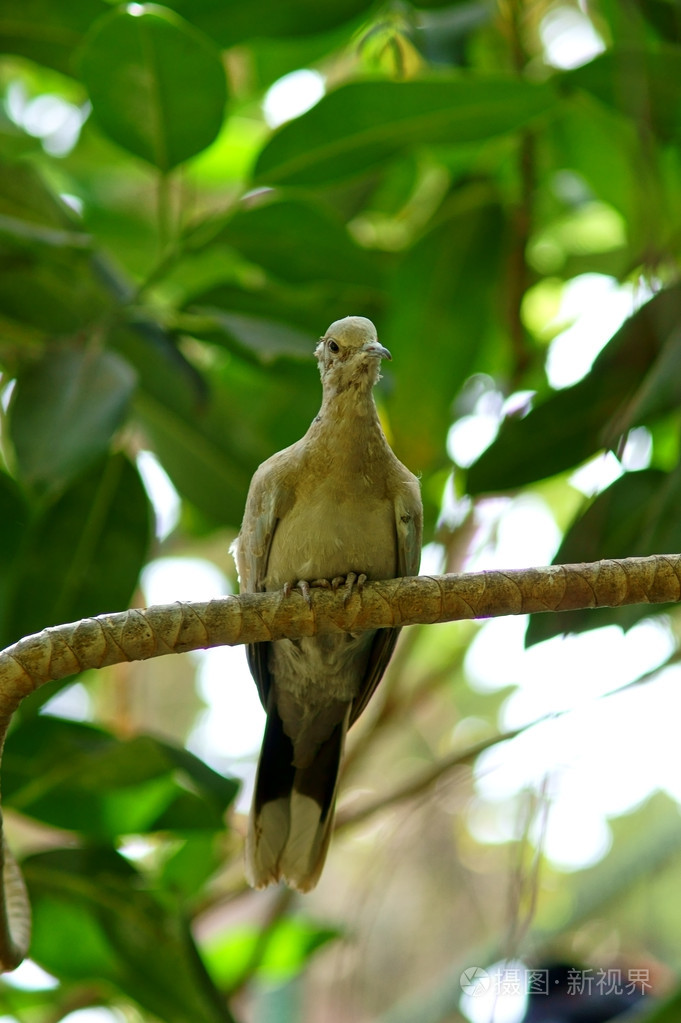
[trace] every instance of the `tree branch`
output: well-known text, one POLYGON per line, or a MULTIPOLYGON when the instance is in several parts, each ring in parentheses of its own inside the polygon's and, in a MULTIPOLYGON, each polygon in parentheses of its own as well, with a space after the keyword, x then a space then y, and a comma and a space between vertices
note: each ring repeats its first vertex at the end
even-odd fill
POLYGON ((681 600, 681 555, 674 554, 538 568, 402 578, 367 583, 345 603, 343 593, 314 587, 308 604, 297 590, 287 597, 280 592, 228 596, 207 602, 182 602, 110 614, 50 628, 21 640, 0 653, 0 719, 12 713, 22 699, 41 685, 87 669, 221 645, 237 645, 343 631, 356 631, 541 612, 550 612, 643 603, 675 602, 681 600))
MULTIPOLYGON (((345 600, 343 593, 314 587, 308 603, 297 590, 287 597, 281 592, 230 596, 203 603, 179 603, 114 613, 51 628, 24 639, 0 653, 0 747, 3 743, 11 717, 23 698, 42 685, 87 669, 221 645, 234 645, 344 631, 356 631, 510 615, 646 603, 676 602, 681 600, 681 554, 517 570, 402 578, 368 583, 345 600)), ((29 910, 19 871, 3 842, 0 853, 4 892, 0 898, 0 969, 13 970, 27 952, 29 910)))

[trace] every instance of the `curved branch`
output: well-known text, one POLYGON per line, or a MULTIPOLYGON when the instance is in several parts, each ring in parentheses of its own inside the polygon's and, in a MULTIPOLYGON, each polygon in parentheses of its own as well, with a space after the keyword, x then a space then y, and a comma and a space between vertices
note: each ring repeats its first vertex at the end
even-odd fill
MULTIPOLYGON (((367 583, 345 600, 344 593, 314 587, 307 602, 297 590, 286 596, 281 592, 230 596, 203 603, 179 603, 114 613, 51 628, 23 639, 0 653, 0 750, 12 715, 23 698, 42 685, 86 669, 222 645, 236 645, 341 631, 356 631, 509 615, 645 603, 675 602, 681 600, 681 554, 657 556, 528 569, 403 578, 367 583)), ((28 903, 18 869, 3 842, 0 848, 3 891, 0 895, 0 969, 13 970, 26 953, 28 942, 28 903)))

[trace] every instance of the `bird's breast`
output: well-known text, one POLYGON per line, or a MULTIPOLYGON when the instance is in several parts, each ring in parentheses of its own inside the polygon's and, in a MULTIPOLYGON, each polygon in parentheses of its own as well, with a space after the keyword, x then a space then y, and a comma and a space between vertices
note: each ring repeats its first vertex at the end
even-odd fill
POLYGON ((280 588, 284 583, 321 578, 330 579, 353 572, 366 574, 368 578, 381 579, 395 577, 397 569, 396 536, 393 503, 388 500, 320 486, 316 492, 301 495, 278 524, 272 542, 265 584, 268 590, 280 588))

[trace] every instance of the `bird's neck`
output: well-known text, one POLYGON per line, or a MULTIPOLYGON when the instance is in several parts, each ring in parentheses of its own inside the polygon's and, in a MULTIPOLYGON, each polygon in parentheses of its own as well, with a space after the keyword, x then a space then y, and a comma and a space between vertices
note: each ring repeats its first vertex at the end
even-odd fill
POLYGON ((324 389, 322 404, 317 419, 329 428, 334 428, 347 426, 351 433, 363 427, 370 429, 375 428, 380 429, 380 424, 371 386, 351 386, 340 390, 327 385, 324 389))
POLYGON ((325 387, 321 409, 312 424, 311 430, 333 461, 349 459, 353 461, 370 458, 387 443, 384 436, 371 388, 350 388, 339 392, 325 387))

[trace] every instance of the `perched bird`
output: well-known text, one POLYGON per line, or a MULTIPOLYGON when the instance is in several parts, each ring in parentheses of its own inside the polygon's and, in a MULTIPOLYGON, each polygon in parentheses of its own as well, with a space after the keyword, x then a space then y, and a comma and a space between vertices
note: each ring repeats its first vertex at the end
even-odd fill
MULTIPOLYGON (((391 353, 379 343, 373 322, 361 316, 350 316, 332 323, 315 350, 323 388, 322 407, 303 438, 265 461, 253 476, 240 533, 234 548, 242 593, 298 588, 307 596, 311 585, 345 585, 348 594, 365 579, 389 579, 418 573, 422 530, 422 508, 418 481, 394 455, 381 428, 372 391, 380 376, 381 359, 391 359, 391 353)), ((398 629, 381 629, 353 634, 336 634, 250 645, 247 656, 267 717, 246 844, 246 872, 250 884, 258 888, 282 880, 303 893, 314 887, 320 877, 330 839, 345 732, 361 713, 384 673, 397 639, 398 629)))

